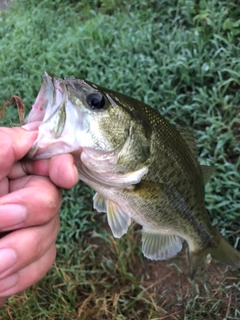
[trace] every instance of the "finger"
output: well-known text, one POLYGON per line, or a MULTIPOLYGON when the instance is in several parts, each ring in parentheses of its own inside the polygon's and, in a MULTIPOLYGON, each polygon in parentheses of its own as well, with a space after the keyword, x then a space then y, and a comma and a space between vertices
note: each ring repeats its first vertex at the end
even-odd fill
POLYGON ((60 187, 65 188, 72 188, 78 181, 78 171, 73 156, 69 154, 63 154, 63 155, 52 158, 49 165, 49 175, 51 179, 54 183, 60 187))
POLYGON ((11 170, 8 174, 8 178, 11 179, 15 179, 20 178, 27 175, 34 175, 32 174, 44 176, 49 176, 49 165, 50 159, 45 159, 47 160, 27 161, 19 161, 17 162, 13 165, 11 170))
POLYGON ((9 193, 9 182, 8 178, 4 177, 6 178, 4 178, 1 180, 0 181, 0 197, 1 197, 6 194, 9 193))
POLYGON ((1 154, 0 161, 0 166, 1 170, 0 175, 0 181, 9 173, 11 169, 13 164, 24 156, 28 152, 31 147, 37 136, 37 131, 27 131, 19 127, 11 128, 0 127, 1 154))
MULTIPOLYGON (((0 280, 0 297, 4 299, 9 296, 20 292, 37 282, 46 275, 46 274, 51 267, 55 259, 56 255, 56 247, 54 243, 45 254, 41 258, 22 269, 16 273, 7 277, 4 279, 0 280)), ((0 299, 1 304, 1 298, 0 299)))
POLYGON ((4 231, 31 226, 44 224, 51 220, 56 215, 60 208, 62 199, 61 198, 61 190, 52 183, 49 178, 37 176, 27 176, 23 178, 10 181, 10 193, 0 198, 0 230, 4 231))
POLYGON ((23 129, 31 131, 36 130, 37 130, 42 122, 40 121, 33 121, 35 122, 31 122, 26 124, 22 126, 23 129))
POLYGON ((73 156, 69 154, 64 154, 53 157, 52 159, 32 161, 26 161, 18 162, 14 165, 12 169, 8 175, 9 179, 14 179, 19 178, 27 174, 31 174, 49 176, 54 183, 60 187, 65 188, 72 188, 78 181, 78 171, 73 156))
MULTIPOLYGON (((60 224, 59 216, 56 216, 48 223, 44 225, 28 228, 17 230, 7 235, 0 240, 0 259, 1 263, 0 268, 0 280, 12 275, 35 261, 39 260, 49 249, 56 240, 57 235, 60 224)), ((0 289, 1 291, 1 284, 0 289)))

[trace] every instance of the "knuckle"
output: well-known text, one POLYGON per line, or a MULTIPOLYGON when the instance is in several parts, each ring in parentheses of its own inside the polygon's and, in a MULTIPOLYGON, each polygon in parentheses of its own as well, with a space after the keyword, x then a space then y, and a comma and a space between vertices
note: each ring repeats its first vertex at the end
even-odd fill
POLYGON ((44 204, 45 208, 50 210, 51 211, 56 211, 60 208, 61 204, 61 191, 54 185, 48 181, 47 180, 47 184, 44 191, 45 191, 43 197, 42 197, 44 204))
MULTIPOLYGON (((33 212, 38 213, 34 216, 35 221, 36 223, 36 220, 39 224, 43 224, 46 223, 55 216, 56 216, 61 206, 62 201, 61 192, 58 188, 51 184, 49 181, 45 180, 44 183, 39 184, 35 190, 35 195, 29 202, 29 212, 33 212)), ((32 215, 28 215, 32 217, 34 217, 32 215)))
POLYGON ((55 211, 58 207, 58 200, 56 196, 49 195, 45 197, 44 202, 46 209, 52 210, 55 211))

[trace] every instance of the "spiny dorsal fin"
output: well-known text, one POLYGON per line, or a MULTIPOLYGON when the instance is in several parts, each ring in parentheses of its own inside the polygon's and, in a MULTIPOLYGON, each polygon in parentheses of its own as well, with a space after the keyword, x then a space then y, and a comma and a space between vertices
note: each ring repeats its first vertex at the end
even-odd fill
POLYGON ((178 130, 192 152, 192 154, 196 157, 194 158, 198 158, 198 149, 196 145, 195 137, 194 132, 188 129, 186 129, 182 127, 178 127, 178 130))
POLYGON ((210 178, 213 173, 215 172, 216 168, 213 166, 207 166, 201 165, 201 168, 203 176, 204 184, 206 185, 210 178))
POLYGON ((146 257, 152 260, 164 260, 172 257, 176 255, 182 248, 182 242, 180 238, 178 236, 170 234, 166 234, 160 233, 157 231, 149 229, 143 227, 142 238, 142 251, 145 257, 146 257))

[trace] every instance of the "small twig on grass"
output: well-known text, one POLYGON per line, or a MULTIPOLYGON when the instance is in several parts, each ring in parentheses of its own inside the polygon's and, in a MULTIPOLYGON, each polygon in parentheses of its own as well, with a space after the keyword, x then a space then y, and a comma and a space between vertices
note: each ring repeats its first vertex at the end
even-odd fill
POLYGON ((170 318, 169 317, 175 320, 178 320, 178 318, 177 318, 173 315, 179 314, 178 310, 177 312, 175 312, 171 314, 169 314, 165 316, 157 318, 153 318, 152 320, 162 320, 170 318))
POLYGON ((228 301, 227 310, 226 309, 226 314, 225 318, 227 319, 230 311, 231 302, 232 298, 231 300, 232 297, 232 294, 230 293, 228 301))
POLYGON ((0 110, 0 119, 3 120, 4 120, 6 108, 7 105, 12 104, 14 99, 17 105, 18 112, 20 124, 23 125, 25 123, 24 120, 25 109, 23 101, 20 97, 14 95, 8 100, 10 101, 5 102, 0 110))

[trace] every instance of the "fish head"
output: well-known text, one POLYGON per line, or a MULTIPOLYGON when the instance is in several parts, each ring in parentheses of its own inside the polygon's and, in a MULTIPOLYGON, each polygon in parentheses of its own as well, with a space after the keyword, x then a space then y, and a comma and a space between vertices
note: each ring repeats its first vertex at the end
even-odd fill
POLYGON ((89 149, 105 153, 116 152, 127 140, 131 118, 130 114, 123 108, 119 107, 115 99, 96 85, 87 81, 76 79, 63 79, 52 76, 45 72, 44 77, 44 81, 34 105, 26 120, 27 123, 34 121, 41 121, 38 137, 28 155, 28 158, 37 159, 47 158, 60 153, 70 153, 77 150, 84 149, 89 149))
POLYGON ((149 138, 141 117, 136 118, 135 100, 110 90, 103 88, 88 81, 70 78, 66 79, 57 78, 45 72, 44 77, 44 81, 31 111, 26 119, 27 123, 34 121, 41 121, 38 136, 26 158, 35 159, 35 160, 49 158, 58 154, 67 153, 72 153, 76 158, 80 158, 89 169, 88 171, 94 171, 116 173, 124 173, 137 170, 142 168, 149 156, 149 138))

